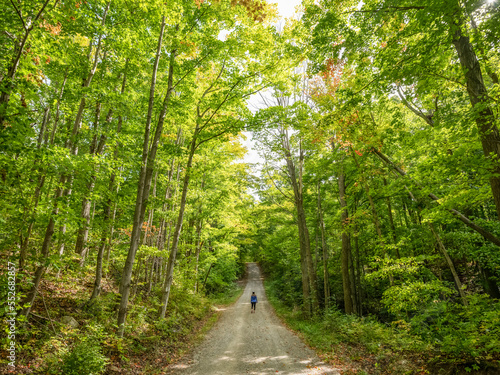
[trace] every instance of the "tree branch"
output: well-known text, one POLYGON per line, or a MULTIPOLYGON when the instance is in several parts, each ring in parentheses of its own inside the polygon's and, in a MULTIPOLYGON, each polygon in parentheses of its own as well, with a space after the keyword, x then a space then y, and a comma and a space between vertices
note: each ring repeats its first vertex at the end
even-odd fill
POLYGON ((220 71, 217 77, 212 83, 205 91, 199 101, 198 100, 197 111, 198 117, 202 118, 210 108, 211 107, 207 108, 200 116, 200 104, 207 94, 211 92, 210 90, 213 88, 216 83, 220 78, 225 68, 225 60, 224 60, 220 71))
MULTIPOLYGON (((237 127, 227 127, 222 131, 216 134, 202 140, 196 144, 195 149, 196 149, 202 144, 213 139, 218 137, 227 132, 237 127)), ((198 129, 198 134, 201 129, 202 128, 198 129)), ((235 123, 237 122, 236 120, 235 123)))
POLYGON ((193 71, 198 67, 201 62, 209 56, 210 56, 210 53, 209 53, 206 55, 200 60, 196 63, 194 67, 190 70, 183 76, 177 81, 175 85, 173 85, 172 89, 175 89, 177 86, 179 84, 193 71))
MULTIPOLYGON (((405 106, 411 110, 414 114, 423 119, 426 123, 432 127, 434 127, 434 122, 433 120, 434 112, 430 111, 427 115, 423 113, 420 109, 416 107, 411 103, 407 100, 402 90, 400 85, 397 85, 397 89, 398 95, 402 101, 405 106)), ((437 98, 436 100, 436 109, 437 107, 437 98)))
MULTIPOLYGON (((266 173, 269 177, 270 178, 273 185, 285 198, 292 202, 294 202, 294 199, 290 196, 289 196, 282 191, 276 184, 274 180, 270 174, 267 168, 266 169, 266 173)), ((267 159, 266 162, 267 164, 267 159)))
POLYGON ((34 26, 37 20, 38 20, 45 8, 48 4, 50 0, 46 0, 46 1, 40 10, 29 28, 31 30, 34 26))
POLYGON ((23 25, 24 30, 27 31, 28 31, 28 28, 27 28, 24 20, 20 11, 12 0, 10 0, 10 2, 13 6, 23 25))
POLYGON ((386 8, 385 8, 366 10, 356 10, 340 13, 343 14, 364 13, 374 13, 381 12, 398 11, 419 10, 427 9, 426 8, 426 6, 400 6, 402 7, 394 6, 390 6, 386 8))
POLYGON ((14 41, 17 41, 17 37, 13 34, 5 30, 1 31, 11 39, 14 41))

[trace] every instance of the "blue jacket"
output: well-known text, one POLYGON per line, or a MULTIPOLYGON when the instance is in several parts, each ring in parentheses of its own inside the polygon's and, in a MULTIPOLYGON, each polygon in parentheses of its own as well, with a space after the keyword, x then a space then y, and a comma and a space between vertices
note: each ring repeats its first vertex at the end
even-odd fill
POLYGON ((252 295, 251 298, 251 302, 255 302, 256 304, 257 300, 257 296, 256 295, 252 295))

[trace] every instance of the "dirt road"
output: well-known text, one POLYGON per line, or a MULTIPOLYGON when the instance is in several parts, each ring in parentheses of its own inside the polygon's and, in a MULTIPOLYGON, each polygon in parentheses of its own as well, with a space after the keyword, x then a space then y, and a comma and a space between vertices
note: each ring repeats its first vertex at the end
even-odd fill
POLYGON ((302 375, 339 374, 336 370, 329 367, 321 362, 312 350, 305 346, 300 339, 285 328, 275 315, 266 298, 258 266, 254 263, 248 263, 248 281, 242 297, 232 306, 225 311, 216 325, 207 335, 203 343, 192 353, 191 357, 169 368, 169 373, 179 375, 241 375, 245 374, 258 375, 272 374, 289 375, 302 375), (258 297, 258 302, 255 315, 250 313, 250 295, 254 291, 258 297))

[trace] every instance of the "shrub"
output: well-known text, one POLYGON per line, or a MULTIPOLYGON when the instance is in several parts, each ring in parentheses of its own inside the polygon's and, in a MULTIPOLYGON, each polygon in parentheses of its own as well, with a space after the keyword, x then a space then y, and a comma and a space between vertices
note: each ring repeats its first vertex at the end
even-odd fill
POLYGON ((323 324, 326 330, 335 333, 331 336, 336 338, 339 342, 344 342, 354 344, 362 344, 372 353, 377 353, 381 349, 387 347, 394 351, 411 350, 423 350, 427 348, 426 344, 415 337, 410 336, 406 330, 395 326, 388 326, 377 321, 376 317, 358 317, 354 315, 346 315, 333 307, 325 313, 323 324))
MULTIPOLYGON (((102 352, 101 347, 106 338, 103 326, 98 325, 89 325, 85 327, 86 334, 80 337, 75 344, 70 350, 59 345, 59 349, 54 358, 58 364, 60 360, 60 367, 56 366, 64 375, 98 375, 103 373, 108 361, 107 357, 102 352)), ((74 339, 76 331, 71 331, 69 335, 70 340, 74 339)))
POLYGON ((429 307, 425 311, 411 319, 411 333, 417 335, 430 342, 451 360, 462 362, 481 361, 500 357, 500 314, 500 302, 483 295, 468 296, 468 306, 444 301, 429 307))
POLYGON ((108 361, 108 360, 102 353, 98 342, 94 340, 84 340, 75 346, 73 350, 63 356, 62 370, 65 375, 97 375, 102 374, 108 361))
POLYGON ((421 310, 423 306, 431 305, 437 302, 444 296, 449 296, 455 294, 453 290, 445 285, 439 280, 434 280, 425 283, 421 281, 417 280, 418 281, 408 282, 402 285, 398 285, 388 288, 383 294, 382 302, 389 311, 397 316, 401 316, 402 313, 413 313, 421 310))

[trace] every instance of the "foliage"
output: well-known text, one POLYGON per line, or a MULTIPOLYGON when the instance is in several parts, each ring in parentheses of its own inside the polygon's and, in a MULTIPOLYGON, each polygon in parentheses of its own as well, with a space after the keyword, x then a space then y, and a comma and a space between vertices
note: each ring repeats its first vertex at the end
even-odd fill
POLYGON ((78 344, 68 353, 63 358, 61 369, 65 374, 76 375, 97 375, 103 373, 108 362, 106 357, 101 352, 100 344, 89 340, 85 340, 78 344))
POLYGON ((434 280, 431 282, 416 281, 407 283, 400 286, 394 286, 389 288, 384 292, 382 302, 391 313, 398 315, 402 312, 421 312, 422 306, 426 306, 432 303, 438 303, 440 298, 446 298, 454 294, 454 291, 438 280, 434 280))
POLYGON ((435 346, 441 353, 432 359, 437 362, 470 363, 482 363, 487 362, 498 356, 498 334, 500 330, 500 320, 498 316, 498 301, 493 301, 485 296, 470 296, 467 307, 460 304, 441 301, 429 305, 412 318, 407 327, 410 333, 419 337, 435 346))

